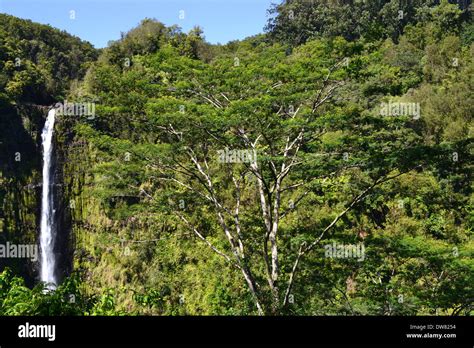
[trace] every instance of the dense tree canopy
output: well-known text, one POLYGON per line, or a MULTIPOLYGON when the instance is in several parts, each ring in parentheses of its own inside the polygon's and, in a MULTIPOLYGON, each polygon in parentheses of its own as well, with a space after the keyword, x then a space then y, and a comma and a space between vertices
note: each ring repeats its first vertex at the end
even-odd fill
POLYGON ((97 58, 97 52, 90 44, 59 30, 46 25, 42 25, 4 14, 0 14, 0 101, 7 99, 24 102, 34 102, 38 104, 52 103, 57 98, 64 98, 72 80, 77 80, 83 77, 88 67, 89 63, 97 58))
MULTIPOLYGON (((445 0, 441 0, 441 6, 439 0, 412 0, 408 1, 392 0, 286 0, 273 5, 269 12, 272 16, 266 28, 269 33, 270 38, 286 42, 293 45, 298 45, 314 38, 341 36, 349 40, 360 39, 371 41, 387 38, 398 39, 407 25, 427 24, 439 16, 444 16, 443 21, 444 29, 455 30, 460 30, 463 22, 470 20, 471 16, 469 9, 470 1, 454 2, 452 6, 445 0)), ((472 32, 466 25, 465 30, 472 32)))
MULTIPOLYGON (((63 285, 81 281, 84 311, 89 314, 136 313, 148 314, 297 315, 381 315, 472 314, 474 271, 472 233, 472 137, 473 43, 470 16, 462 6, 421 0, 400 7, 398 1, 367 1, 360 3, 294 0, 273 6, 267 33, 221 46, 208 45, 199 27, 187 34, 149 18, 103 50, 97 60, 89 65, 84 80, 67 94, 72 101, 95 100, 96 118, 64 120, 57 129, 71 137, 64 169, 73 233, 76 239, 75 266, 80 275, 63 285), (334 246, 359 248, 357 257, 327 252, 334 246), (98 294, 107 294, 96 304, 98 294)), ((36 290, 27 290, 8 272, 0 277, 0 310, 6 313, 38 313, 36 290), (9 308, 13 294, 17 288, 34 302, 23 309, 9 308)), ((21 80, 34 89, 36 80, 21 80)), ((12 97, 13 84, 5 92, 12 97)))

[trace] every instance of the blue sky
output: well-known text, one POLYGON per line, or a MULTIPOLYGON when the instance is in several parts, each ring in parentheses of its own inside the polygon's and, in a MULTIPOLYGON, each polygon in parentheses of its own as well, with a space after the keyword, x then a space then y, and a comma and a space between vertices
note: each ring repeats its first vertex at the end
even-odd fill
POLYGON ((168 25, 177 24, 186 32, 196 25, 202 26, 206 40, 212 43, 226 43, 231 40, 240 39, 263 32, 267 19, 267 10, 272 4, 280 0, 0 0, 0 12, 50 25, 68 32, 90 42, 97 48, 106 47, 109 40, 116 40, 120 38, 120 33, 125 32, 136 26, 144 18, 154 18, 168 25), (71 11, 75 11, 75 19, 71 19, 71 11), (180 11, 184 11, 184 19, 180 19, 180 11))

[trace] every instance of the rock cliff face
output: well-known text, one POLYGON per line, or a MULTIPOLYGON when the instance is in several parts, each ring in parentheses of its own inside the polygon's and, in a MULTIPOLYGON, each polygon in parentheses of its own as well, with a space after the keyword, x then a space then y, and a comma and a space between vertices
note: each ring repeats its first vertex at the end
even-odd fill
MULTIPOLYGON (((42 166, 41 153, 41 134, 48 108, 47 106, 31 105, 4 108, 0 110, 0 170, 0 244, 12 243, 17 244, 38 244, 40 229, 41 194, 41 170, 42 166)), ((57 258, 59 280, 72 271, 73 241, 71 234, 71 210, 70 197, 80 186, 80 178, 71 174, 76 170, 67 159, 68 148, 71 144, 73 139, 71 134, 67 132, 67 123, 60 119, 56 126, 54 138, 54 157, 53 166, 54 180, 53 193, 55 201, 58 236, 55 251, 57 258)), ((0 258, 0 268, 9 267, 25 277, 30 287, 39 279, 39 259, 35 261, 18 258, 0 258)))
MULTIPOLYGON (((72 83, 82 80, 90 62, 95 61, 99 52, 89 43, 55 28, 4 14, 0 14, 0 244, 10 243, 19 244, 38 245, 40 232, 42 157, 41 134, 49 108, 58 101, 63 100, 68 96, 72 83)), ((63 169, 68 143, 72 139, 65 130, 64 122, 60 122, 55 126, 54 143, 55 154, 54 169, 54 184, 53 193, 58 207, 56 224, 60 233, 55 249, 60 267, 58 271, 59 278, 70 272, 72 263, 72 253, 70 233, 71 227, 71 215, 66 205, 60 204, 69 201, 68 195, 75 184, 69 178, 69 171, 63 169)), ((32 286, 39 278, 39 262, 17 258, 0 257, 0 272, 6 266, 10 267, 14 274, 21 275, 25 278, 27 285, 32 286)))
MULTIPOLYGON (((16 108, 8 107, 0 109, 0 140, 0 190, 0 243, 31 244, 36 243, 39 229, 39 218, 41 187, 41 132, 44 121, 44 115, 43 108, 31 105, 16 108)), ((21 258, 0 258, 0 268, 8 266, 24 275, 28 284, 32 284, 37 274, 39 264, 30 261, 25 263, 21 258)))
POLYGON ((55 251, 57 258, 59 281, 71 273, 73 266, 75 243, 75 238, 73 232, 73 222, 76 215, 78 222, 82 214, 82 204, 79 204, 84 182, 84 172, 82 158, 86 154, 83 149, 79 147, 72 131, 73 121, 66 118, 59 117, 57 122, 55 142, 56 148, 55 177, 57 184, 55 188, 55 198, 57 210, 56 214, 57 218, 56 222, 58 234, 55 251))

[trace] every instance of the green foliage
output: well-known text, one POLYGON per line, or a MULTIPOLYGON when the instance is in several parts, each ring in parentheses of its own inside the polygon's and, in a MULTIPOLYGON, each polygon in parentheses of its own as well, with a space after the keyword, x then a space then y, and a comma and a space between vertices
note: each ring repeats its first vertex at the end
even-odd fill
MULTIPOLYGON (((406 26, 420 24, 428 24, 430 35, 439 36, 447 32, 458 31, 463 22, 467 24, 471 17, 470 11, 455 4, 449 4, 447 0, 443 0, 439 6, 437 1, 429 0, 400 1, 396 0, 370 0, 358 1, 336 0, 286 0, 273 5, 269 12, 271 16, 266 27, 271 39, 286 42, 292 45, 299 45, 314 38, 341 36, 349 40, 362 39, 371 41, 389 38, 396 40, 403 34, 406 26)), ((467 31, 465 35, 470 36, 467 31)), ((464 30, 469 30, 466 26, 464 30)))
MULTIPOLYGON (((473 280, 472 207, 472 114, 470 102, 473 86, 472 46, 468 14, 454 5, 421 0, 403 4, 403 18, 398 19, 399 1, 366 1, 354 7, 338 2, 288 1, 273 8, 267 34, 215 47, 206 43, 199 27, 187 34, 149 18, 106 48, 96 62, 90 64, 84 79, 69 96, 97 101, 97 117, 92 120, 73 120, 64 131, 76 142, 84 143, 83 158, 63 167, 70 177, 68 196, 81 203, 73 215, 73 232, 76 239, 75 268, 86 271, 83 278, 70 277, 53 293, 44 293, 39 286, 31 290, 8 271, 1 274, 1 314, 44 313, 102 315, 133 313, 156 315, 251 315, 260 313, 276 315, 472 315, 473 280), (326 256, 325 245, 364 245, 363 259, 326 256), (419 103, 420 114, 383 115, 383 103, 419 103), (222 160, 222 151, 243 150, 256 154, 256 162, 231 163, 222 160), (62 300, 70 292, 77 294, 80 306, 70 306, 62 300), (278 253, 278 266, 271 262, 272 252, 278 253), (74 175, 78 167, 84 174, 74 175)), ((25 65, 23 76, 8 63, 3 64, 6 88, 0 99, 35 96, 44 84, 42 70, 37 64, 25 65)))
POLYGON ((84 76, 90 62, 97 58, 97 52, 90 44, 59 30, 46 25, 42 25, 26 20, 19 19, 5 14, 0 14, 0 91, 5 90, 7 96, 13 101, 41 104, 52 103, 59 98, 64 98, 69 87, 70 81, 80 79, 84 76))
POLYGON ((101 296, 89 296, 85 295, 83 286, 77 273, 63 281, 61 285, 53 291, 48 290, 40 283, 32 289, 26 287, 22 278, 13 275, 7 267, 0 275, 0 315, 43 315, 55 316, 62 315, 116 315, 121 314, 115 310, 114 295, 111 289, 101 296))
POLYGON ((160 22, 154 19, 144 19, 140 25, 126 33, 122 33, 122 37, 120 40, 113 42, 106 48, 101 56, 101 60, 124 70, 134 63, 131 57, 145 55, 155 53, 167 46, 175 47, 181 55, 196 59, 210 60, 212 56, 210 45, 205 42, 202 29, 197 27, 191 30, 188 35, 184 34, 178 26, 167 27, 160 22))
MULTIPOLYGON (((77 135, 87 140, 101 160, 94 165, 90 194, 98 198, 112 225, 125 224, 100 233, 106 242, 117 232, 122 240, 132 239, 131 230, 139 230, 140 245, 130 244, 130 254, 121 260, 115 251, 114 261, 97 260, 101 266, 93 277, 103 277, 102 268, 113 264, 116 270, 135 270, 132 274, 113 276, 118 285, 134 288, 134 295, 124 300, 128 307, 134 301, 144 313, 173 314, 254 314, 252 296, 240 293, 246 284, 225 261, 192 236, 192 231, 178 217, 184 217, 221 251, 231 254, 216 217, 214 207, 196 191, 200 185, 197 178, 187 177, 194 167, 187 154, 190 148, 206 166, 220 202, 227 207, 236 198, 231 177, 242 178, 240 223, 248 254, 248 263, 259 286, 260 299, 267 308, 273 307, 260 252, 263 226, 255 185, 245 165, 217 164, 217 152, 225 148, 249 148, 236 131, 243 128, 251 140, 263 131, 265 135, 257 149, 264 179, 274 186, 270 164, 282 165, 282 154, 275 151, 304 124, 307 134, 317 135, 300 150, 301 167, 287 176, 287 185, 307 183, 306 199, 281 223, 279 242, 282 277, 288 277, 299 244, 313 241, 315 232, 324 229, 348 203, 347 199, 356 195, 378 178, 422 166, 417 173, 407 174, 379 187, 339 223, 325 242, 351 243, 362 242, 366 245, 367 262, 326 259, 320 248, 302 262, 300 278, 293 287, 295 303, 278 311, 289 314, 421 314, 469 312, 469 307, 463 296, 449 296, 439 300, 439 291, 428 291, 426 287, 435 283, 438 290, 451 282, 466 297, 469 292, 466 263, 469 259, 462 246, 469 239, 469 228, 465 223, 468 209, 459 210, 453 215, 453 204, 466 204, 469 146, 465 141, 472 123, 465 94, 469 89, 471 63, 467 48, 448 32, 441 38, 434 36, 421 45, 415 35, 428 29, 421 24, 412 27, 394 43, 390 40, 375 45, 336 38, 310 41, 289 51, 286 45, 267 43, 254 38, 230 45, 209 63, 183 56, 178 48, 168 45, 151 54, 133 57, 134 66, 122 71, 106 63, 92 67, 86 84, 90 95, 100 95, 100 117, 93 126, 77 125, 77 135), (380 117, 379 103, 389 101, 421 101, 422 118, 418 121, 405 117, 380 117), (317 117, 311 117, 310 102, 333 64, 339 64, 331 73, 332 83, 341 83, 335 96, 318 109, 317 117), (453 67, 448 53, 459 52, 459 66, 453 67), (455 247, 461 250, 461 258, 445 258, 455 247), (451 158, 454 147, 462 158, 453 166, 451 158), (423 249, 406 252, 418 240, 423 249), (214 262, 227 271, 223 275, 214 270, 214 262), (462 128, 450 128, 459 123, 457 117, 463 117, 462 128), (298 110, 298 117, 291 117, 290 106, 298 110), (354 284, 355 290, 347 290, 347 282, 354 284), (419 280, 411 272, 427 278, 419 280), (445 247, 436 247, 438 239, 445 247), (443 131, 451 134, 441 139, 443 131), (147 217, 152 211, 155 221, 147 217)), ((304 191, 296 189, 283 195, 282 209, 297 200, 304 191)))

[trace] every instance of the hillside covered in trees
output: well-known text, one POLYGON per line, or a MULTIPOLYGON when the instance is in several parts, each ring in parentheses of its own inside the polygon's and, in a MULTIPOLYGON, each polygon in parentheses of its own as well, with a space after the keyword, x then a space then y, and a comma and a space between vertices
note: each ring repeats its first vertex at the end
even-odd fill
POLYGON ((474 34, 470 2, 401 1, 315 1, 291 0, 272 6, 265 33, 223 45, 210 45, 199 26, 186 34, 177 26, 168 27, 154 19, 147 19, 103 50, 57 29, 0 14, 0 242, 37 242, 41 165, 40 133, 47 109, 66 100, 72 103, 94 103, 94 117, 61 116, 55 128, 57 191, 64 241, 60 259, 69 265, 60 270, 62 282, 55 292, 45 292, 37 281, 37 264, 0 261, 7 268, 0 275, 0 315, 68 314, 83 315, 472 315, 474 291, 472 164, 474 61, 474 34))

